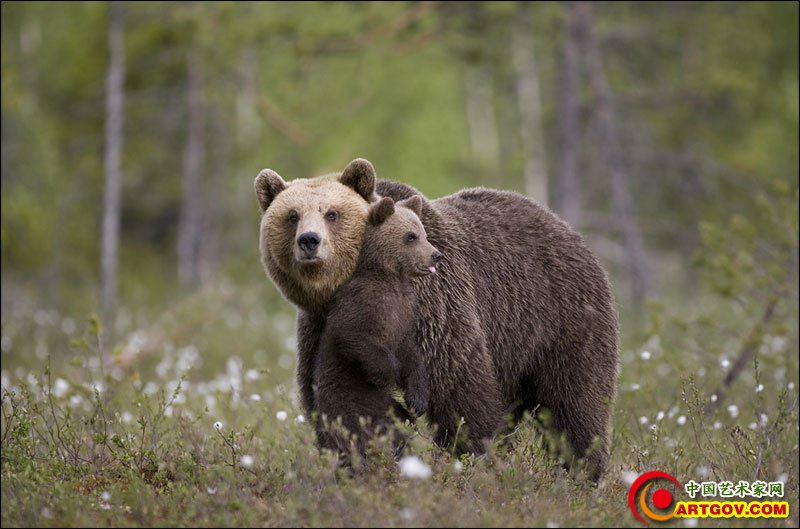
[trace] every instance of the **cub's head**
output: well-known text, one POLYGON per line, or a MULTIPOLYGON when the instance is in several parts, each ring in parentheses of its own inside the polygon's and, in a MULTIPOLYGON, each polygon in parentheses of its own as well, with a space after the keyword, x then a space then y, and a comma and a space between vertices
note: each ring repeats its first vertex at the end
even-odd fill
POLYGON ((436 272, 436 266, 444 255, 428 242, 426 232, 419 218, 422 206, 422 198, 418 195, 395 203, 390 197, 385 197, 370 206, 367 221, 367 225, 362 252, 362 263, 371 270, 378 270, 402 277, 412 277, 428 275, 436 272))
POLYGON ((321 311, 336 289, 352 275, 360 253, 370 202, 378 199, 374 193, 376 177, 375 171, 369 160, 357 159, 349 164, 341 174, 327 175, 311 179, 296 179, 287 183, 272 169, 263 169, 255 180, 255 189, 262 215, 260 227, 260 249, 262 263, 266 271, 288 300, 302 308, 314 312, 321 311))

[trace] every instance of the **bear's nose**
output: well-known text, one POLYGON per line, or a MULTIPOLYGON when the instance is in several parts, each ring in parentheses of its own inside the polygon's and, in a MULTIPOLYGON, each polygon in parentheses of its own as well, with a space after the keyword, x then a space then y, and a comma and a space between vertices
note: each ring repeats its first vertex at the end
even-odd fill
POLYGON ((306 255, 308 257, 313 257, 321 241, 320 236, 314 232, 305 232, 298 237, 297 241, 300 248, 306 255))
POLYGON ((434 264, 438 264, 441 259, 443 258, 443 254, 439 251, 437 250, 433 252, 432 256, 432 260, 434 264))

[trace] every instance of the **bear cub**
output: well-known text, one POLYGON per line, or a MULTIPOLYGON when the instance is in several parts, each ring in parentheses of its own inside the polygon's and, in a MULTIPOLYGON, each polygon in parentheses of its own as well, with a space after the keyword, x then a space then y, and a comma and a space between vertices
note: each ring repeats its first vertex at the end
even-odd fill
POLYGON ((333 297, 318 348, 314 372, 315 399, 319 416, 317 434, 320 447, 336 450, 341 456, 349 453, 349 442, 323 425, 323 416, 331 423, 339 418, 351 436, 356 435, 356 448, 364 456, 366 443, 373 434, 382 434, 391 423, 391 413, 401 420, 414 419, 392 396, 392 390, 399 385, 405 392, 405 401, 417 415, 424 414, 428 406, 428 390, 427 373, 415 342, 414 332, 418 314, 413 278, 435 273, 442 254, 428 242, 426 232, 419 218, 422 203, 420 197, 416 196, 396 203, 388 196, 370 206, 361 254, 352 277, 337 290, 333 297))

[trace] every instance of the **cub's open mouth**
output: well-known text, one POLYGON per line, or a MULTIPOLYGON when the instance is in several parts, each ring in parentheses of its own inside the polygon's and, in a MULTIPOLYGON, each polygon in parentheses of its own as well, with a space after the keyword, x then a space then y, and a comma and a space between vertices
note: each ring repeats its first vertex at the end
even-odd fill
POLYGON ((436 266, 430 266, 426 267, 418 266, 416 268, 417 275, 422 276, 433 274, 437 273, 437 269, 436 266))

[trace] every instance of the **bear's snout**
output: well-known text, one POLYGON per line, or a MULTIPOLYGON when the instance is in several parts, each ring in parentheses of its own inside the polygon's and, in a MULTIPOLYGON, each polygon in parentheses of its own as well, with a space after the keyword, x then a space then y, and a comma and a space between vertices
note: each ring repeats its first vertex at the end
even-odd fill
POLYGON ((440 251, 436 250, 432 253, 431 259, 433 264, 436 265, 440 262, 443 257, 443 255, 440 251))
POLYGON ((316 256, 318 247, 320 246, 321 238, 317 233, 309 231, 301 234, 297 239, 297 244, 302 251, 306 258, 312 258, 316 256))

